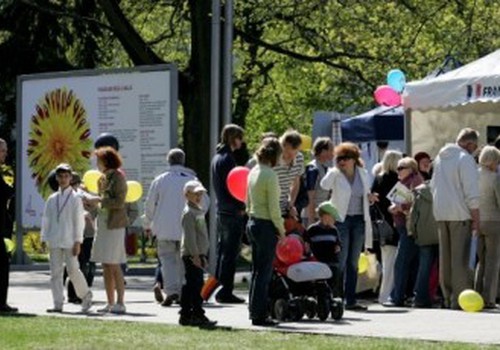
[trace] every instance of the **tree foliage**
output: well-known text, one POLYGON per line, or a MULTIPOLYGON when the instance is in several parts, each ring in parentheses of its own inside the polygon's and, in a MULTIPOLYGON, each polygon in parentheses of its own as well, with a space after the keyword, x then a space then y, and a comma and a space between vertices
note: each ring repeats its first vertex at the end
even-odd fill
MULTIPOLYGON (((347 111, 354 114, 373 107, 372 94, 377 85, 385 84, 385 73, 394 67, 402 69, 410 80, 422 78, 438 67, 449 54, 466 63, 497 49, 500 43, 495 29, 499 27, 500 8, 495 1, 459 0, 450 1, 432 0, 365 1, 351 0, 283 0, 278 2, 269 0, 235 1, 234 28, 234 59, 233 120, 246 127, 250 143, 256 143, 260 132, 271 130, 280 132, 292 126, 303 132, 310 132, 313 110, 347 111)), ((150 0, 146 1, 116 0, 4 0, 0 5, 0 61, 5 62, 0 69, 0 135, 9 138, 8 132, 15 123, 15 79, 18 74, 98 67, 118 67, 166 62, 176 62, 180 71, 179 96, 182 108, 183 142, 190 163, 200 174, 203 180, 208 180, 209 144, 209 114, 211 2, 206 0, 150 0)))

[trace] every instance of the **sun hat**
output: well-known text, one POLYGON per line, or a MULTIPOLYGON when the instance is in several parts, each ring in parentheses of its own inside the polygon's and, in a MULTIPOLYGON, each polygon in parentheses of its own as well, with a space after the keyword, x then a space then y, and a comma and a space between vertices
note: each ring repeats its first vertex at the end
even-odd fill
POLYGON ((319 205, 317 209, 319 215, 326 214, 331 215, 335 220, 339 220, 341 218, 340 217, 337 210, 330 201, 324 201, 319 205))

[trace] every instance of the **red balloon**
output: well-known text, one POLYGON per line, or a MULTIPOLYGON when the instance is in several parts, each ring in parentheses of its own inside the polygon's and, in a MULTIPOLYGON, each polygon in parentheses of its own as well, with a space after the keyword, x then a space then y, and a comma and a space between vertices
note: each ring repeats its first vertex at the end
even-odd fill
POLYGON ((226 182, 228 189, 231 195, 240 201, 245 202, 247 197, 247 185, 248 175, 251 170, 246 167, 239 166, 232 169, 229 173, 227 177, 226 182))
POLYGON ((285 264, 290 265, 298 262, 302 260, 303 254, 303 245, 300 239, 293 235, 289 235, 280 240, 277 244, 276 249, 276 255, 279 260, 285 264))
POLYGON ((374 93, 374 98, 376 102, 380 105, 389 106, 397 106, 401 105, 401 96, 391 87, 387 85, 378 86, 374 93))

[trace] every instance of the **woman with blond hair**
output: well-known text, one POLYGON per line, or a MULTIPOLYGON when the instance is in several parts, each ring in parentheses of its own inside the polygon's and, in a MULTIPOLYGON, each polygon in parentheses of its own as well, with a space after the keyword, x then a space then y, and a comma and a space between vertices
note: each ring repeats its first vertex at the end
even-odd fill
POLYGON ((480 193, 480 204, 479 208, 481 215, 480 231, 478 238, 478 253, 479 262, 477 266, 475 278, 475 289, 482 295, 485 302, 485 308, 496 308, 495 302, 498 286, 500 267, 500 178, 497 172, 498 166, 500 162, 500 151, 492 146, 485 146, 479 155, 480 173, 479 183, 480 193))
MULTIPOLYGON (((398 181, 398 176, 397 171, 398 161, 402 159, 402 153, 394 150, 387 150, 381 162, 381 167, 380 172, 375 178, 371 189, 372 193, 377 194, 379 199, 378 203, 375 204, 376 210, 380 210, 386 222, 393 228, 393 219, 392 215, 388 210, 391 204, 390 200, 386 196, 398 181)), ((382 280, 379 295, 379 304, 387 301, 394 284, 394 265, 398 242, 398 235, 394 228, 394 233, 392 239, 388 239, 380 242, 381 248, 382 276, 382 280)))
MULTIPOLYGON (((399 240, 394 267, 394 285, 389 300, 382 304, 385 306, 404 306, 406 292, 412 263, 417 258, 418 252, 418 248, 413 237, 409 236, 406 226, 406 218, 412 205, 411 201, 401 203, 392 203, 389 209, 393 216, 394 225, 399 236, 399 240)), ((414 158, 406 157, 399 160, 397 168, 399 182, 404 186, 411 191, 424 182, 419 172, 418 165, 414 158)))
POLYGON ((358 260, 363 248, 372 248, 372 229, 369 211, 369 202, 375 199, 370 193, 370 189, 367 171, 364 168, 359 149, 354 143, 345 142, 336 146, 334 150, 336 165, 330 169, 320 182, 320 186, 325 190, 331 191, 331 202, 338 210, 340 218, 336 225, 339 232, 342 248, 340 255, 340 268, 344 275, 344 296, 347 310, 364 311, 368 308, 358 303, 355 296, 358 271, 358 260))

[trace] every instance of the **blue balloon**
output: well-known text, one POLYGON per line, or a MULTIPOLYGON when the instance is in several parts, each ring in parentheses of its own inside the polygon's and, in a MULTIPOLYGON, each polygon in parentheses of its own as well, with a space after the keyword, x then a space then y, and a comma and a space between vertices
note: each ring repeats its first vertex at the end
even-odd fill
POLYGON ((402 92, 406 84, 406 79, 405 75, 401 70, 397 69, 392 69, 387 75, 387 84, 391 87, 396 91, 400 93, 402 92))

